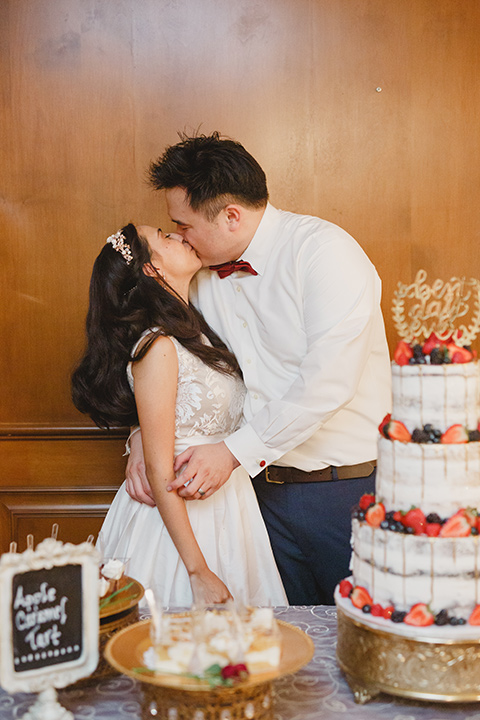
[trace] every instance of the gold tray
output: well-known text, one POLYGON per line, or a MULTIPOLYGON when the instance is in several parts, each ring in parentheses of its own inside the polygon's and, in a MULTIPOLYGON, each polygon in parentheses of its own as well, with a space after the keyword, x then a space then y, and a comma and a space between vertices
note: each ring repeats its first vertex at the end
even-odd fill
MULTIPOLYGON (((181 675, 166 675, 135 672, 135 668, 145 668, 143 657, 144 652, 151 646, 150 631, 150 620, 143 620, 128 627, 116 633, 108 642, 105 649, 105 657, 112 666, 121 673, 133 678, 138 681, 165 688, 172 688, 197 691, 211 691, 208 681, 185 677, 181 675)), ((295 673, 312 659, 314 652, 314 645, 312 640, 301 630, 285 622, 277 620, 281 636, 282 650, 280 664, 276 670, 252 675, 240 685, 243 689, 270 682, 284 675, 295 673)), ((222 687, 222 691, 235 689, 235 685, 232 689, 222 687)))
POLYGON ((480 639, 459 638, 455 640, 449 638, 442 641, 437 637, 428 639, 418 627, 418 637, 408 637, 368 625, 346 613, 337 601, 338 636, 337 641, 337 661, 345 675, 356 702, 362 704, 370 701, 382 692, 417 700, 448 702, 472 702, 480 700, 480 639))
MULTIPOLYGON (((124 591, 119 592, 113 599, 102 608, 99 611, 100 621, 104 618, 124 612, 136 606, 142 598, 144 594, 144 589, 142 585, 132 578, 125 576, 124 588, 131 583, 130 587, 124 591)), ((100 606, 102 602, 105 598, 100 598, 100 606)))

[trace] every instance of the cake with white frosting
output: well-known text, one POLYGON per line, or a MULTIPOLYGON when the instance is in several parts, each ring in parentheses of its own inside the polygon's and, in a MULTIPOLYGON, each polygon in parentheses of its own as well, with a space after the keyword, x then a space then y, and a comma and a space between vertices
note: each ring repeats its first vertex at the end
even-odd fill
MULTIPOLYGON (((375 496, 363 495, 352 515, 352 576, 341 582, 336 591, 336 602, 349 613, 361 618, 364 623, 388 627, 413 626, 442 626, 447 633, 460 632, 479 633, 480 611, 480 366, 471 347, 462 344, 462 332, 453 333, 449 338, 441 338, 432 331, 425 342, 399 342, 392 364, 392 411, 379 426, 378 454, 375 496)), ((471 281, 476 293, 477 315, 479 306, 478 282, 471 281)), ((410 287, 410 293, 415 294, 415 284, 410 287)))

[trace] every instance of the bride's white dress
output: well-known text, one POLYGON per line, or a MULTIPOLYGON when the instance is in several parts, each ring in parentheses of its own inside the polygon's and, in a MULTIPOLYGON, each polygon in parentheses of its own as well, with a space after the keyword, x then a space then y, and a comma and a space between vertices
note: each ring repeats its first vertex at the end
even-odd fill
MULTIPOLYGON (((284 605, 288 603, 274 559, 266 530, 249 476, 240 466, 232 474, 223 487, 208 498, 186 502, 189 518, 195 535, 209 568, 222 579, 235 599, 250 605, 284 605)), ((98 544, 105 557, 130 558, 127 574, 153 590, 163 606, 178 607, 190 606, 193 600, 188 574, 157 509, 132 500, 126 491, 124 482, 117 493, 102 526, 98 544)), ((176 430, 175 455, 195 444, 213 443, 223 440, 237 428, 241 420, 245 389, 239 378, 223 374, 207 366, 174 339, 170 337, 176 349, 178 358, 178 384, 176 406, 176 430)), ((128 367, 129 379, 133 389, 133 377, 128 367)))

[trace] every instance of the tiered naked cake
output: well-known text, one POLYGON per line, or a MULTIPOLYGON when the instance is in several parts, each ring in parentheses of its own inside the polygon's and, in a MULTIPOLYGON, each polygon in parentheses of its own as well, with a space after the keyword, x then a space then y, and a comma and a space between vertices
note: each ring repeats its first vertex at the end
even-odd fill
POLYGON ((351 577, 341 582, 335 595, 339 612, 339 662, 352 682, 358 700, 366 699, 380 690, 416 697, 450 700, 480 699, 480 391, 480 368, 469 344, 480 328, 480 283, 473 281, 435 282, 431 288, 425 284, 425 273, 421 270, 412 286, 399 286, 394 305, 394 319, 403 341, 399 343, 392 364, 393 408, 379 426, 376 495, 363 495, 353 512, 351 577), (454 328, 451 323, 466 314, 470 297, 475 312, 471 326, 454 328), (403 309, 406 297, 415 301, 407 322, 403 309), (432 316, 437 324, 432 328, 432 316))

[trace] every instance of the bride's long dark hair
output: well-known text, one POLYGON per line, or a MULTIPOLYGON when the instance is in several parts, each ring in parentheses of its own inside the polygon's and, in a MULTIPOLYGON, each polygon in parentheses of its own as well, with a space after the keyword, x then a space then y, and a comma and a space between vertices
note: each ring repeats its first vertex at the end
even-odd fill
POLYGON ((89 415, 99 427, 126 426, 138 424, 138 417, 134 397, 128 382, 126 370, 133 347, 144 331, 150 328, 159 328, 156 332, 150 335, 135 356, 133 362, 143 358, 158 335, 173 336, 187 349, 211 367, 225 373, 240 373, 236 358, 225 346, 198 311, 176 294, 160 276, 156 279, 143 273, 144 264, 151 262, 151 252, 146 239, 139 235, 134 225, 129 223, 121 232, 131 250, 132 259, 130 263, 108 242, 95 260, 90 283, 89 307, 86 322, 87 339, 85 353, 72 375, 72 399, 78 411, 89 415), (202 333, 210 340, 211 346, 202 342, 202 333))

